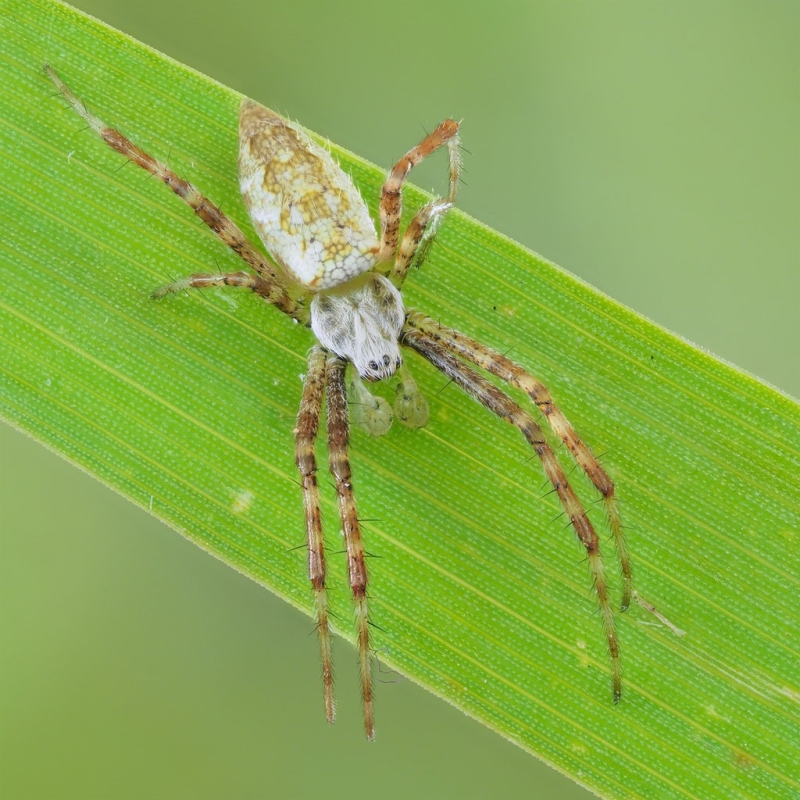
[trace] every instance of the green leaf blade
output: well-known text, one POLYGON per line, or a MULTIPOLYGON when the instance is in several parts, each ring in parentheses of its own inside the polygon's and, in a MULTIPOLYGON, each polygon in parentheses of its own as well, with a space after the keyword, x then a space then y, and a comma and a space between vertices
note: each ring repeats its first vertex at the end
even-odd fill
MULTIPOLYGON (((673 336, 476 221, 456 213, 446 223, 429 263, 409 280, 406 302, 510 354, 540 377, 617 482, 639 590, 687 634, 679 639, 639 607, 618 618, 626 678, 623 704, 611 705, 607 659, 580 549, 563 523, 524 442, 414 358, 408 359, 433 408, 430 426, 417 434, 397 429, 378 442, 354 435, 353 458, 359 505, 371 553, 372 607, 381 658, 605 797, 795 797, 799 790, 798 577, 793 561, 800 519, 800 412, 795 401, 673 336)), ((302 553, 302 508, 293 468, 292 428, 310 335, 250 295, 197 293, 152 303, 148 293, 174 275, 240 266, 165 188, 126 165, 55 101, 40 66, 48 60, 105 121, 120 128, 219 202, 251 233, 236 187, 236 126, 238 95, 61 5, 44 2, 4 4, 0 189, 6 227, 0 250, 4 286, 0 306, 0 414, 306 612, 311 606, 302 553)), ((382 171, 336 149, 375 212, 382 171)), ((347 636, 350 604, 342 563, 331 562, 331 604, 347 636)), ((333 494, 323 491, 329 546, 337 539, 333 494)), ((595 498, 582 475, 573 479, 587 503, 595 498)), ((604 549, 609 575, 617 574, 610 543, 604 549)), ((425 195, 409 190, 406 208, 416 208, 425 195)))

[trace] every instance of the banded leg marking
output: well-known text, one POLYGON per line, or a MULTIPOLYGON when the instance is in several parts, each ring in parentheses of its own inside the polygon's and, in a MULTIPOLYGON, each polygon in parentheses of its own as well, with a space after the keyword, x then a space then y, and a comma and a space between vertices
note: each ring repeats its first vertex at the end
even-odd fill
POLYGON ((378 262, 386 262, 395 256, 399 239, 399 229, 402 210, 402 187, 411 169, 442 146, 447 144, 449 156, 449 192, 447 201, 441 201, 451 205, 455 202, 460 174, 460 140, 458 135, 459 123, 449 119, 442 122, 417 145, 405 154, 390 171, 382 188, 380 204, 381 238, 378 262))
POLYGON ((213 203, 202 195, 194 186, 136 145, 117 130, 108 126, 88 110, 50 66, 46 65, 43 69, 68 103, 108 145, 132 162, 153 174, 189 205, 195 213, 218 237, 260 275, 263 282, 259 294, 290 317, 303 321, 304 310, 288 293, 284 278, 260 251, 255 249, 236 224, 213 203))
POLYGON ((300 472, 305 512, 308 553, 308 573, 314 592, 322 671, 325 708, 327 721, 333 722, 335 718, 335 707, 334 703, 331 637, 328 618, 326 587, 326 570, 323 534, 317 476, 317 466, 315 454, 315 441, 318 433, 319 421, 325 388, 325 368, 326 350, 315 345, 309 353, 300 406, 294 433, 296 446, 296 464, 300 472))
POLYGON ((554 452, 544 437, 542 430, 536 421, 510 398, 473 369, 452 356, 443 345, 419 330, 407 327, 403 334, 403 344, 415 350, 486 408, 518 429, 533 448, 540 460, 545 473, 555 492, 580 542, 585 548, 602 621, 611 663, 613 700, 617 703, 621 697, 622 685, 619 643, 599 546, 599 539, 577 496, 574 492, 554 452))
POLYGON ((361 680, 365 731, 368 739, 374 739, 374 717, 367 593, 367 574, 364 550, 353 492, 351 469, 348 455, 349 429, 345 376, 346 362, 336 356, 329 356, 326 366, 327 386, 327 421, 330 470, 335 480, 347 556, 349 580, 353 596, 356 627, 356 636, 361 680))
POLYGON ((547 419, 552 430, 568 448, 575 460, 602 496, 617 552, 622 578, 622 610, 627 610, 632 598, 632 569, 629 552, 624 536, 617 504, 614 484, 588 446, 581 439, 566 417, 554 402, 546 386, 522 367, 497 351, 457 331, 446 327, 418 312, 409 312, 408 324, 436 341, 442 342, 460 356, 504 381, 525 391, 547 419))

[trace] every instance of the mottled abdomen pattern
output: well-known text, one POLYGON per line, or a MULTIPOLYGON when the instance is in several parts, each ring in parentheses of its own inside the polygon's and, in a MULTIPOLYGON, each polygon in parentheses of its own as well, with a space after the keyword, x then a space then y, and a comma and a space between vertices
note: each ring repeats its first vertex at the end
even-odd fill
POLYGON ((349 177, 341 171, 327 152, 302 132, 265 107, 246 99, 240 109, 240 147, 239 162, 240 186, 255 228, 269 253, 288 274, 312 291, 331 288, 352 279, 375 266, 379 245, 374 226, 361 197, 349 177))

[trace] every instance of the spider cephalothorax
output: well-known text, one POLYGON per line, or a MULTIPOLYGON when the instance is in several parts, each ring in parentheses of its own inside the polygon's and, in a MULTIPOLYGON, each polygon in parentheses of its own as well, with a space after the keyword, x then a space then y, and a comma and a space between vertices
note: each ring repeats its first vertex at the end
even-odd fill
POLYGON ((428 406, 402 362, 401 346, 414 350, 489 410, 516 427, 534 449, 572 527, 585 548, 610 655, 614 701, 621 697, 621 669, 618 643, 597 534, 536 419, 473 367, 477 367, 526 393, 603 497, 621 568, 623 611, 632 597, 631 569, 617 509, 613 482, 561 412, 542 383, 504 355, 403 305, 401 289, 410 267, 421 263, 441 221, 455 201, 460 175, 459 123, 446 119, 395 164, 381 190, 379 236, 356 187, 326 151, 296 126, 248 99, 241 104, 239 166, 241 190, 254 225, 272 260, 250 244, 236 224, 186 181, 89 112, 50 67, 44 69, 66 100, 110 146, 166 183, 254 272, 196 274, 155 291, 156 298, 185 289, 230 286, 250 289, 290 317, 311 327, 318 341, 309 352, 295 434, 297 466, 300 470, 306 521, 309 578, 314 591, 327 718, 334 719, 332 658, 326 595, 326 568, 314 446, 325 401, 330 469, 336 485, 354 603, 366 734, 374 736, 373 699, 365 556, 356 509, 348 453, 350 421, 376 436, 388 432, 394 417, 406 426, 420 428, 428 422, 428 406), (449 195, 430 202, 416 213, 400 241, 401 190, 410 169, 443 145, 449 152, 449 195), (399 370, 394 411, 362 383, 391 378, 399 370), (355 401, 348 412, 347 364, 354 366, 350 387, 355 401))
POLYGON ((399 341, 405 320, 405 311, 401 293, 386 277, 370 271, 350 281, 339 292, 332 290, 316 294, 311 301, 311 328, 322 346, 351 362, 360 376, 369 380, 378 380, 391 377, 402 363, 399 341))

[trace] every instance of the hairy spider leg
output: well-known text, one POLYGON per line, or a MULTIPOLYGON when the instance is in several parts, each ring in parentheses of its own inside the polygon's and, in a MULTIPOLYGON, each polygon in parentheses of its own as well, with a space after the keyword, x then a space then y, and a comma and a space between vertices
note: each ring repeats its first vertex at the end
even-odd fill
MULTIPOLYGON (((206 198, 191 184, 133 143, 118 131, 108 126, 88 110, 50 66, 46 65, 43 69, 68 103, 108 145, 131 161, 157 177, 190 206, 198 217, 229 247, 241 257, 262 278, 258 284, 250 287, 266 300, 289 316, 302 321, 306 312, 288 293, 285 279, 260 251, 254 248, 237 225, 214 204, 206 198)), ((170 292, 170 287, 160 290, 162 295, 170 292)), ((186 287, 181 285, 176 291, 186 287)))
POLYGON ((402 343, 416 351, 487 409, 516 427, 535 450, 547 477, 554 489, 581 543, 585 548, 603 625, 611 663, 613 700, 618 703, 621 698, 622 684, 619 644, 603 566, 598 537, 577 496, 574 492, 554 452, 544 437, 542 430, 536 421, 510 398, 473 369, 460 361, 448 351, 445 345, 418 329, 407 325, 402 336, 402 343))
POLYGON ((361 682, 365 731, 369 740, 374 739, 373 693, 367 594, 367 576, 365 556, 353 491, 351 471, 348 454, 349 430, 347 398, 345 378, 346 362, 337 356, 329 355, 326 365, 327 389, 327 422, 330 471, 335 480, 347 556, 349 579, 353 597, 356 628, 356 636, 361 682))
POLYGON ((158 288, 151 293, 151 298, 158 300, 169 294, 178 293, 192 288, 199 289, 214 287, 232 287, 249 289, 269 302, 269 295, 272 288, 270 283, 257 275, 242 271, 233 273, 221 273, 217 274, 197 273, 158 288))
POLYGON ((462 333, 443 326, 420 312, 410 312, 407 316, 408 324, 424 333, 431 338, 442 343, 466 360, 476 365, 504 381, 525 391, 545 416, 554 432, 568 448, 575 460, 603 497, 607 516, 616 548, 622 576, 622 594, 621 607, 624 612, 629 606, 632 595, 632 568, 617 505, 614 483, 602 467, 590 449, 581 439, 566 417, 553 401, 549 391, 546 386, 523 368, 502 354, 462 333))
POLYGON ((422 207, 409 223, 397 252, 394 265, 389 275, 390 279, 398 289, 401 289, 409 271, 413 266, 420 267, 425 260, 432 244, 438 228, 447 212, 453 205, 452 201, 439 198, 422 207))
MULTIPOLYGON (((441 123, 418 144, 406 153, 391 169, 381 191, 380 207, 381 235, 378 263, 389 261, 396 255, 398 248, 400 219, 402 211, 402 187, 411 169, 443 145, 448 144, 450 167, 449 194, 447 201, 439 200, 427 205, 419 211, 417 217, 428 209, 425 224, 410 225, 412 239, 417 236, 417 244, 424 239, 425 226, 435 217, 439 218, 448 210, 455 200, 460 176, 460 154, 459 123, 450 118, 441 123), (438 209, 434 215, 432 205, 438 209)), ((409 241, 405 248, 412 255, 408 259, 409 266, 414 260, 413 250, 417 248, 409 241)), ((408 230, 405 239, 409 238, 408 230)), ((433 222, 434 230, 437 222, 433 222)), ((402 284, 402 276, 398 281, 402 284)))
POLYGON ((321 346, 313 346, 309 352, 297 422, 294 432, 296 447, 296 464, 300 472, 305 512, 308 554, 308 574, 314 593, 322 672, 325 709, 327 721, 333 722, 335 718, 331 638, 328 617, 326 586, 326 569, 322 523, 318 488, 315 446, 326 383, 326 352, 321 346))

